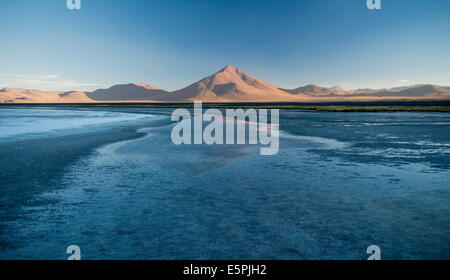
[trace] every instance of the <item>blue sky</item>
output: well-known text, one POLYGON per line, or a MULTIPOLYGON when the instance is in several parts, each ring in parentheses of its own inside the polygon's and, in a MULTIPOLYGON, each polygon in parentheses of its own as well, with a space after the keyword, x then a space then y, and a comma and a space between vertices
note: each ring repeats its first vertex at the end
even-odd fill
POLYGON ((312 83, 327 86, 340 85, 346 88, 379 88, 421 83, 450 85, 450 0, 382 0, 382 10, 368 10, 365 0, 199 0, 82 0, 82 10, 67 10, 65 0, 0 0, 0 87, 20 87, 47 90, 88 90, 120 83, 148 83, 167 90, 178 89, 215 72, 229 63, 248 73, 284 88, 291 88, 312 83))

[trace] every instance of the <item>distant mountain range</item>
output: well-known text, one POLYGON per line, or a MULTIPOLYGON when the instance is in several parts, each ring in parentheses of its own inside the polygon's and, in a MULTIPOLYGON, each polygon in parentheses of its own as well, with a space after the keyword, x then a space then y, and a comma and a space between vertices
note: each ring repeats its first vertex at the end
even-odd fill
POLYGON ((167 91, 145 84, 131 84, 115 85, 107 89, 99 89, 92 92, 68 91, 70 92, 43 91, 24 89, 5 88, 0 90, 0 103, 78 103, 133 102, 190 102, 197 100, 207 102, 327 102, 352 101, 370 101, 393 100, 405 101, 424 100, 450 100, 450 87, 431 85, 417 85, 385 89, 369 89, 345 90, 338 86, 328 88, 315 85, 309 85, 291 89, 283 89, 248 74, 233 66, 227 66, 216 73, 184 88, 171 92, 167 91))

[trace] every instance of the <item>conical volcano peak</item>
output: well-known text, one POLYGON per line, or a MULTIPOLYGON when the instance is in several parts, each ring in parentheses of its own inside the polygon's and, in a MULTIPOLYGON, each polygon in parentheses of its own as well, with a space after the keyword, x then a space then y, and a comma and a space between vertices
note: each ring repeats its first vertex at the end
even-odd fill
POLYGON ((292 99, 292 95, 279 89, 279 88, 268 83, 263 80, 259 79, 248 74, 231 65, 227 65, 219 71, 187 87, 172 93, 172 96, 177 96, 178 99, 187 100, 219 101, 234 100, 244 100, 249 101, 260 100, 264 100, 268 101, 273 100, 280 100, 285 101, 292 99))
POLYGON ((222 83, 235 82, 241 81, 252 78, 251 76, 231 65, 228 65, 223 68, 217 72, 210 76, 205 79, 207 79, 211 81, 214 80, 214 82, 222 83))
POLYGON ((206 78, 208 84, 209 83, 221 84, 232 83, 243 83, 252 85, 257 83, 264 82, 252 76, 247 74, 239 69, 231 65, 227 65, 219 71, 214 74, 213 75, 206 78))
POLYGON ((240 72, 240 70, 234 66, 230 65, 226 65, 224 68, 219 71, 220 72, 236 72, 236 73, 240 72))

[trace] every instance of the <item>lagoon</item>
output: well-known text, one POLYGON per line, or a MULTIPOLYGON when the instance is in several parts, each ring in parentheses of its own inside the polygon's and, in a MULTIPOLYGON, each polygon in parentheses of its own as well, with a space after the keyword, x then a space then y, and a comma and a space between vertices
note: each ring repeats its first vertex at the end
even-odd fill
POLYGON ((299 110, 280 110, 280 147, 277 156, 261 156, 257 145, 174 145, 171 140, 171 130, 175 124, 169 120, 172 109, 142 108, 98 108, 82 109, 18 108, 0 112, 8 117, 8 122, 0 122, 1 139, 0 148, 0 259, 67 259, 66 249, 70 245, 79 245, 83 259, 367 259, 366 248, 371 245, 379 245, 383 259, 449 259, 450 207, 450 115, 443 113, 402 112, 374 113, 307 112, 299 110), (19 132, 10 126, 13 122, 24 124, 19 132))

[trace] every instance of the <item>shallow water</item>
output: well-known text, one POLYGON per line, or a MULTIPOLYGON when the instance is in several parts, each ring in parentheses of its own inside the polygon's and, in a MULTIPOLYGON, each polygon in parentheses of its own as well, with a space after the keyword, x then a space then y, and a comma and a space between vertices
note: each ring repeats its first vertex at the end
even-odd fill
MULTIPOLYGON (((280 119, 280 152, 274 156, 259 156, 259 147, 244 145, 222 145, 218 146, 196 145, 174 146, 170 139, 171 125, 167 115, 159 115, 168 122, 154 125, 142 120, 143 137, 101 146, 88 155, 79 157, 63 168, 62 175, 50 180, 27 201, 17 206, 14 217, 3 218, 0 259, 67 259, 66 247, 73 244, 80 245, 83 259, 367 259, 366 248, 370 245, 379 245, 383 259, 450 259, 448 238, 450 231, 450 115, 437 113, 319 113, 296 111, 282 111, 280 119)), ((97 110, 86 113, 103 115, 128 114, 130 118, 152 117, 171 110, 141 109, 109 109, 110 113, 97 110)), ((74 110, 77 115, 87 112, 74 110)), ((114 122, 126 126, 128 122, 114 122)))
POLYGON ((40 138, 60 135, 71 134, 74 130, 98 128, 113 124, 139 120, 150 117, 148 115, 101 111, 87 110, 77 109, 79 110, 61 109, 12 109, 2 108, 0 111, 0 142, 7 142, 40 138))

